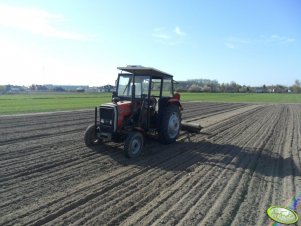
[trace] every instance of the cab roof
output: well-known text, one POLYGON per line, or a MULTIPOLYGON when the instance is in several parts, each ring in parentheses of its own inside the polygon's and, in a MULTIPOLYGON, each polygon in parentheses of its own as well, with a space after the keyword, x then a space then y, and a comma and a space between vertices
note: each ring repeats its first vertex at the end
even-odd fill
POLYGON ((154 68, 150 67, 146 67, 138 65, 129 65, 125 67, 117 67, 117 69, 131 73, 139 76, 140 75, 149 75, 153 77, 154 78, 160 78, 169 79, 173 77, 173 76, 169 74, 154 68))

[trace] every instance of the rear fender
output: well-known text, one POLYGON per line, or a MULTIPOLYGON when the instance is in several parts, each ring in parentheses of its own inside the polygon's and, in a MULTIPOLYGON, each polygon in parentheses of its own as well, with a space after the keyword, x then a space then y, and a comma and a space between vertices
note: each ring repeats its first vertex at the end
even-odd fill
POLYGON ((182 112, 183 108, 179 100, 179 99, 174 98, 170 98, 168 101, 168 104, 171 104, 179 106, 179 107, 182 112))

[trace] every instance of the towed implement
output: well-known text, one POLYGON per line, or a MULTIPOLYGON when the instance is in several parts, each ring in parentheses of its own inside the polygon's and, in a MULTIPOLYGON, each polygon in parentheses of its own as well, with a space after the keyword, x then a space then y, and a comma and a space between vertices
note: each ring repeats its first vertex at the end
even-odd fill
POLYGON ((118 75, 116 90, 112 96, 112 103, 107 103, 95 108, 95 122, 87 127, 85 132, 84 139, 86 145, 91 146, 104 141, 110 141, 117 142, 124 141, 124 152, 126 156, 130 158, 139 156, 142 152, 146 135, 153 134, 157 136, 159 141, 164 144, 169 144, 175 142, 181 129, 196 133, 201 130, 200 125, 196 124, 182 123, 181 115, 182 107, 179 94, 174 92, 173 86, 174 82, 172 75, 153 68, 140 66, 129 66, 125 67, 117 67, 121 71, 118 75))

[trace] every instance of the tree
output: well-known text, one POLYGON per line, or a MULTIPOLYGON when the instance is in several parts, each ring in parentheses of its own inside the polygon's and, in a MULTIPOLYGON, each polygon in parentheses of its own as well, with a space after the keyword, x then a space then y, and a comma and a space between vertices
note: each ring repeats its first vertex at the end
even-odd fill
POLYGON ((200 92, 201 90, 201 88, 194 84, 193 85, 192 84, 188 90, 190 92, 200 92))
POLYGON ((226 92, 227 92, 236 93, 234 92, 238 93, 240 88, 241 88, 241 86, 233 81, 229 84, 226 84, 226 92))
POLYGON ((6 85, 5 87, 5 91, 6 93, 10 91, 12 87, 12 85, 6 85))
POLYGON ((248 87, 244 85, 239 88, 239 93, 244 93, 248 92, 247 88, 248 87))
POLYGON ((210 87, 210 91, 212 92, 216 92, 219 91, 219 84, 217 80, 213 80, 212 82, 211 80, 208 86, 210 87))
POLYGON ((295 82, 293 86, 292 87, 292 91, 295 93, 301 93, 301 84, 299 80, 295 80, 295 82))
POLYGON ((60 87, 55 87, 53 90, 53 91, 58 92, 63 92, 66 90, 64 88, 60 87))
POLYGON ((0 85, 0 94, 1 94, 5 93, 6 87, 4 85, 0 85))
POLYGON ((225 92, 226 88, 226 86, 223 82, 220 86, 220 90, 221 92, 225 92))

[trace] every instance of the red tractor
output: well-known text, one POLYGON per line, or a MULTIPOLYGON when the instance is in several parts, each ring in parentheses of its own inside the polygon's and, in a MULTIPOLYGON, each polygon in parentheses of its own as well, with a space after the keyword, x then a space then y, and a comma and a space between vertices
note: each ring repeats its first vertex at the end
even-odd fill
MULTIPOLYGON (((165 144, 169 144, 175 142, 181 129, 181 110, 183 109, 180 103, 180 95, 173 92, 173 76, 164 72, 153 68, 140 66, 128 66, 126 67, 117 67, 122 71, 118 75, 116 91, 112 96, 112 103, 102 104, 99 108, 95 107, 95 122, 86 129, 84 139, 86 145, 91 146, 103 141, 124 141, 124 152, 127 157, 138 157, 142 152, 145 135, 150 134, 154 134, 158 136, 159 141, 165 144)), ((191 128, 192 132, 201 128, 191 128)))

